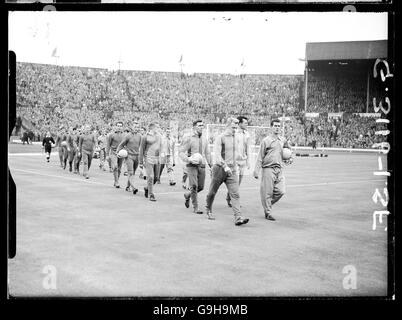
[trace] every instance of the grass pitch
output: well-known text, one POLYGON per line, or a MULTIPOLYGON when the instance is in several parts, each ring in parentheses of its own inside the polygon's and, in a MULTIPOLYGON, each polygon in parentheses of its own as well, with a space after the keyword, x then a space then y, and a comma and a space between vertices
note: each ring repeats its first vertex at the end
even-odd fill
MULTIPOLYGON (((55 152, 47 164, 39 146, 26 146, 9 144, 9 167, 17 187, 17 255, 9 261, 9 293, 14 296, 130 296, 152 297, 217 296, 250 296, 267 297, 290 296, 381 296, 387 294, 387 231, 383 231, 388 219, 372 230, 373 212, 381 209, 381 204, 375 204, 371 198, 376 188, 382 189, 385 185, 385 178, 372 175, 378 168, 378 154, 330 154, 328 158, 295 158, 294 164, 285 168, 287 193, 273 208, 274 222, 264 219, 259 193, 259 181, 247 175, 239 189, 243 214, 250 219, 249 223, 239 227, 234 225, 233 214, 225 202, 226 188, 223 184, 216 198, 213 209, 217 220, 212 221, 185 208, 181 182, 182 168, 175 166, 177 186, 169 186, 166 171, 162 177, 162 184, 155 185, 156 203, 145 199, 142 192, 145 181, 135 177, 140 192, 136 195, 125 191, 126 176, 120 176, 121 189, 114 189, 112 173, 99 171, 98 160, 94 160, 88 180, 61 169, 55 152), (356 271, 356 289, 344 289, 344 266, 353 266, 356 271), (46 286, 48 266, 56 272, 54 289, 46 286)), ((205 190, 199 194, 200 204, 204 206, 210 180, 208 175, 205 190)))

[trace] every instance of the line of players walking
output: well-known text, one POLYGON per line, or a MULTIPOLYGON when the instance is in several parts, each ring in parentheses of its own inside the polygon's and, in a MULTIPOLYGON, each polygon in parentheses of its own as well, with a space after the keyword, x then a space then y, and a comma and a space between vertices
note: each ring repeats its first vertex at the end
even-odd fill
MULTIPOLYGON (((89 180, 89 172, 95 150, 99 151, 100 169, 106 171, 108 166, 113 175, 115 189, 120 187, 119 182, 124 162, 127 170, 127 185, 125 190, 137 194, 138 190, 135 186, 134 177, 138 167, 141 175, 147 182, 144 188, 144 196, 152 202, 156 201, 154 190, 155 184, 160 183, 160 176, 166 166, 170 186, 176 185, 174 178, 175 156, 175 140, 171 135, 170 129, 166 129, 164 134, 157 123, 150 123, 147 128, 140 128, 138 122, 133 122, 132 126, 123 132, 123 122, 117 122, 111 132, 94 132, 88 124, 80 128, 70 128, 68 132, 61 129, 55 142, 49 131, 41 144, 45 150, 47 162, 49 162, 52 147, 58 147, 60 167, 79 175, 81 163, 83 168, 82 176, 89 180)), ((203 120, 197 120, 192 123, 192 133, 184 136, 178 151, 179 158, 183 163, 183 186, 186 190, 184 196, 184 206, 189 209, 191 201, 194 214, 204 214, 198 203, 198 193, 204 189, 205 178, 207 173, 212 177, 206 200, 206 214, 209 220, 215 220, 212 208, 215 196, 224 182, 228 190, 226 197, 227 205, 233 209, 235 226, 245 224, 250 220, 243 216, 241 211, 239 189, 246 169, 250 169, 251 151, 250 135, 247 130, 248 118, 241 116, 237 118, 227 118, 225 131, 214 139, 213 153, 211 153, 204 129, 203 120), (188 178, 188 187, 185 185, 188 178)), ((261 143, 253 174, 257 180, 261 171, 260 197, 266 220, 275 220, 271 213, 273 204, 279 200, 285 192, 285 187, 282 169, 284 165, 294 162, 291 155, 283 156, 284 148, 291 149, 285 137, 280 136, 281 124, 278 119, 271 122, 272 132, 261 143)))

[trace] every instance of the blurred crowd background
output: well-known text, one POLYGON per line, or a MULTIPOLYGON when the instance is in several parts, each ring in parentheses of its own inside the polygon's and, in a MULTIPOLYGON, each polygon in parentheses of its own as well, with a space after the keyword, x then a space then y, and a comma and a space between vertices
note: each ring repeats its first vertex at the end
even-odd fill
MULTIPOLYGON (((98 132, 109 131, 116 121, 122 121, 127 128, 136 119, 145 129, 150 122, 158 122, 162 128, 172 127, 175 138, 180 142, 183 134, 191 128, 192 120, 201 119, 207 124, 222 124, 228 116, 236 116, 243 115, 249 118, 249 126, 258 126, 269 127, 271 119, 285 116, 284 133, 293 146, 339 147, 350 148, 370 148, 375 143, 383 141, 383 137, 374 134, 379 128, 374 118, 361 116, 354 113, 373 112, 373 107, 367 110, 366 101, 367 97, 364 79, 320 74, 309 76, 307 110, 304 109, 304 79, 302 75, 259 75, 197 74, 187 75, 182 73, 162 72, 113 70, 24 63, 17 63, 17 116, 14 134, 25 140, 28 136, 30 141, 40 141, 48 130, 55 136, 60 127, 69 128, 89 124, 98 132), (331 116, 331 113, 342 113, 342 116, 331 116), (310 113, 319 113, 313 117, 310 113)), ((257 145, 267 133, 266 129, 253 129, 257 145)), ((212 127, 209 137, 212 143, 216 127, 212 127)), ((370 94, 375 95, 375 88, 371 88, 370 94)))

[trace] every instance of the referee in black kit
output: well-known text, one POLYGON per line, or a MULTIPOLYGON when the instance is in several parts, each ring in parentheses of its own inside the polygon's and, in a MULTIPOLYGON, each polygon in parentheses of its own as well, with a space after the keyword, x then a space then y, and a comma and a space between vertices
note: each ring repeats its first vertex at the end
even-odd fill
POLYGON ((48 131, 45 136, 42 143, 42 148, 44 148, 46 156, 47 162, 51 161, 50 160, 50 156, 52 147, 52 145, 55 145, 55 142, 49 131, 48 131))

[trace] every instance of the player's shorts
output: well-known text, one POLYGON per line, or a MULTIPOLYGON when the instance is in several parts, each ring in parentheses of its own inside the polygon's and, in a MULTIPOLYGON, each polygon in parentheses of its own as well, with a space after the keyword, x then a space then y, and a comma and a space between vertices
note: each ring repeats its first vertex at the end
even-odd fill
POLYGON ((132 175, 136 173, 135 172, 137 168, 139 163, 138 156, 138 155, 134 156, 129 156, 126 158, 126 162, 127 172, 132 175))
POLYGON ((146 164, 159 164, 159 156, 148 156, 147 154, 145 161, 146 164))
POLYGON ((246 160, 238 160, 237 163, 237 170, 239 174, 240 175, 244 175, 245 171, 247 167, 246 160))
POLYGON ((124 160, 124 158, 118 158, 116 153, 112 152, 111 151, 110 158, 111 163, 111 167, 114 171, 114 169, 121 170, 122 165, 124 160))

